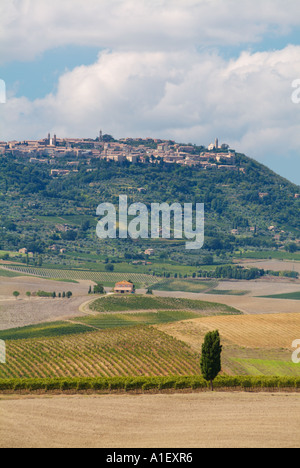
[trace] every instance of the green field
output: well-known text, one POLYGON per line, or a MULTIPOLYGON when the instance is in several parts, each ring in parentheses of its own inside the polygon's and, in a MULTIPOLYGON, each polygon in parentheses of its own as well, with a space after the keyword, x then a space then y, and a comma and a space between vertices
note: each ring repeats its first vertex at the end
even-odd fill
POLYGON ((208 289, 216 287, 217 283, 216 281, 207 281, 192 279, 186 280, 188 279, 171 279, 169 280, 163 281, 153 285, 152 289, 162 291, 179 291, 195 293, 200 293, 204 292, 208 289))
POLYGON ((296 300, 300 300, 300 292, 294 292, 292 293, 285 293, 276 295, 262 296, 260 296, 266 298, 279 299, 283 299, 296 300))
POLYGON ((235 358, 231 360, 236 362, 243 368, 244 374, 253 376, 266 375, 270 376, 274 375, 283 377, 286 376, 300 377, 300 366, 297 364, 295 364, 291 361, 276 360, 258 359, 247 359, 235 358))
POLYGON ((4 330, 0 330, 0 339, 6 341, 27 339, 49 337, 56 337, 83 333, 91 331, 91 328, 78 323, 79 324, 75 324, 61 321, 57 322, 46 323, 24 327, 14 329, 4 330))
POLYGON ((243 290, 221 290, 213 289, 211 290, 206 292, 206 294, 217 295, 228 295, 239 296, 243 296, 249 293, 249 291, 243 290))
POLYGON ((14 266, 10 265, 8 269, 3 270, 31 276, 36 276, 41 278, 65 281, 70 281, 89 280, 95 282, 99 282, 106 286, 110 287, 119 281, 126 280, 131 280, 137 287, 141 286, 145 287, 150 286, 157 280, 153 276, 139 273, 118 273, 100 272, 88 270, 74 270, 59 268, 61 269, 39 268, 20 266, 14 266))
POLYGON ((178 321, 199 318, 201 315, 195 312, 183 311, 161 311, 159 312, 149 312, 133 314, 100 314, 96 316, 91 316, 76 318, 75 320, 84 325, 89 325, 99 329, 105 329, 119 327, 129 327, 141 325, 155 325, 165 323, 170 323, 178 321))
POLYGON ((98 299, 90 305, 90 310, 97 312, 113 312, 138 311, 155 310, 188 310, 205 312, 207 310, 210 314, 214 312, 218 314, 242 314, 238 310, 223 304, 194 300, 163 297, 135 295, 119 296, 121 295, 114 295, 112 296, 102 297, 98 299))
POLYGON ((34 338, 40 338, 80 334, 93 331, 93 328, 101 330, 124 327, 131 327, 143 325, 153 325, 165 323, 170 323, 183 320, 198 318, 202 315, 195 312, 185 311, 161 311, 157 312, 153 312, 122 314, 101 314, 94 316, 86 316, 75 318, 71 322, 63 321, 46 323, 13 329, 5 330, 0 331, 0 339, 7 341, 34 338))
POLYGON ((250 251, 244 252, 240 255, 237 256, 236 259, 242 259, 240 258, 248 259, 269 260, 267 259, 286 260, 293 260, 300 261, 300 253, 292 253, 284 251, 277 251, 273 250, 275 251, 250 251))
POLYGON ((22 276, 22 274, 11 271, 10 271, 3 269, 0 266, 0 277, 4 277, 13 278, 22 276))

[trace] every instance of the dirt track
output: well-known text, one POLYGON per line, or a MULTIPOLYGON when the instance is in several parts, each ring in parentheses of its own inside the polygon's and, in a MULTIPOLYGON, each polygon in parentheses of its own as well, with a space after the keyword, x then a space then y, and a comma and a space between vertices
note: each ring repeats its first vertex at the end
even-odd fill
POLYGON ((131 395, 79 396, 67 396, 9 399, 3 396, 0 402, 1 425, 0 430, 0 448, 38 447, 129 448, 194 448, 214 447, 235 448, 241 447, 300 448, 299 424, 300 394, 203 393, 198 394, 146 395, 135 396, 131 395))

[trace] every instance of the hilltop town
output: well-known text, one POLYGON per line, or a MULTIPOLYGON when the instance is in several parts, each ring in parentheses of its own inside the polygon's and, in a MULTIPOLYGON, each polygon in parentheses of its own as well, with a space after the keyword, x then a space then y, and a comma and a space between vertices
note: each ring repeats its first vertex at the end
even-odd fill
POLYGON ((89 165, 92 159, 100 159, 122 163, 126 162, 146 164, 159 164, 163 161, 168 164, 177 164, 190 167, 197 166, 205 170, 225 170, 246 172, 244 168, 236 165, 236 151, 229 148, 228 144, 219 144, 218 138, 206 148, 193 145, 181 145, 172 141, 155 139, 127 138, 116 141, 109 135, 104 135, 101 130, 96 140, 88 139, 60 139, 49 134, 47 138, 39 140, 28 140, 22 141, 0 142, 0 155, 10 155, 16 158, 26 158, 31 164, 47 164, 55 167, 62 162, 66 163, 67 168, 51 168, 50 172, 52 176, 65 175, 75 171, 82 161, 89 165))

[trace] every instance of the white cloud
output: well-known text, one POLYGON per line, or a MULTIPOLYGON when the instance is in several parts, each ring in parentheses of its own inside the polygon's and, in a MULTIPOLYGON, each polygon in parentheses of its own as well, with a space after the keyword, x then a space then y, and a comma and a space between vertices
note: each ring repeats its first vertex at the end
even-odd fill
POLYGON ((217 54, 199 53, 189 50, 174 52, 103 52, 96 63, 90 66, 80 66, 60 77, 56 94, 52 94, 31 102, 26 98, 10 98, 5 106, 1 106, 3 123, 0 139, 39 138, 51 131, 62 137, 67 136, 95 137, 100 128, 116 137, 137 136, 171 138, 181 141, 207 144, 217 136, 238 149, 262 160, 271 156, 300 150, 300 136, 299 132, 300 106, 292 103, 292 82, 300 73, 300 46, 290 46, 280 51, 251 54, 244 52, 238 59, 226 61, 217 54))
POLYGON ((71 44, 93 46, 101 48, 136 50, 182 50, 192 45, 199 47, 203 46, 238 45, 259 41, 266 33, 282 34, 287 33, 292 27, 300 25, 298 0, 262 0, 259 5, 251 0, 240 1, 236 0, 93 0, 51 0, 1 0, 0 11, 0 55, 2 61, 21 60, 30 60, 46 50, 71 44))

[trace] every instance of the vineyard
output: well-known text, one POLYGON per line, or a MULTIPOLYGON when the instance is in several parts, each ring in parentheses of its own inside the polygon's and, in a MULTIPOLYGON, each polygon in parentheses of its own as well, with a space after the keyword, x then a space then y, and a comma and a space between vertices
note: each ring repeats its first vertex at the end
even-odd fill
POLYGON ((189 349, 187 345, 161 332, 150 327, 135 328, 106 330, 61 337, 12 341, 7 341, 7 349, 6 364, 0 367, 0 379, 20 378, 95 377, 105 377, 191 375, 199 374, 199 356, 189 349))
POLYGON ((46 279, 65 280, 70 280, 74 281, 83 280, 89 280, 95 282, 99 282, 105 285, 112 285, 120 281, 124 280, 124 275, 127 275, 126 279, 130 280, 137 285, 144 286, 152 286, 157 281, 154 277, 146 274, 134 273, 120 273, 100 272, 85 270, 75 270, 53 269, 38 268, 21 266, 14 266, 10 265, 9 267, 2 267, 4 271, 10 272, 14 272, 18 274, 23 274, 27 276, 35 276, 46 279))
POLYGON ((112 296, 103 297, 93 302, 90 306, 90 310, 97 312, 116 312, 154 310, 189 310, 201 312, 205 315, 218 314, 231 314, 238 315, 242 313, 238 310, 223 304, 216 303, 197 300, 174 298, 153 296, 137 295, 129 295, 125 296, 116 295, 112 296))

